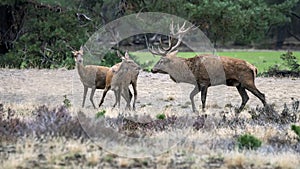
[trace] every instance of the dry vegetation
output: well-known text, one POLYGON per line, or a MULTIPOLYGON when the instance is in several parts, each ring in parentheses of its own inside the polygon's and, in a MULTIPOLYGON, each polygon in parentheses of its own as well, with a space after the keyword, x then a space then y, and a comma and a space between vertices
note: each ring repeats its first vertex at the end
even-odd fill
MULTIPOLYGON (((158 75, 142 72, 138 81, 138 90, 139 94, 136 111, 124 112, 124 106, 119 109, 111 109, 114 99, 113 92, 108 92, 107 100, 104 104, 104 108, 94 110, 91 104, 87 103, 87 109, 80 109, 82 96, 82 86, 75 71, 59 70, 15 70, 1 69, 0 74, 0 101, 3 105, 0 109, 1 116, 0 137, 0 164, 1 168, 136 168, 295 168, 299 167, 300 147, 299 137, 291 130, 291 124, 299 125, 300 113, 297 105, 299 97, 300 79, 284 78, 257 78, 256 83, 258 88, 266 94, 268 103, 272 105, 267 109, 263 109, 260 101, 250 94, 249 104, 236 119, 235 110, 241 102, 238 92, 234 89, 224 86, 212 87, 208 94, 208 102, 207 111, 199 116, 192 113, 191 104, 187 96, 193 87, 186 84, 178 85, 171 81, 168 76, 158 75), (163 146, 163 140, 173 141, 178 145, 168 147, 160 154, 154 157, 144 157, 135 159, 117 156, 106 151, 109 144, 121 149, 109 149, 110 152, 124 153, 121 146, 103 139, 90 139, 91 134, 104 133, 101 129, 101 125, 105 125, 127 137, 125 141, 131 142, 131 138, 137 139, 141 138, 145 139, 154 138, 161 141, 139 151, 145 154, 163 146), (238 149, 237 137, 246 133, 254 135, 262 141, 262 146, 255 150, 238 149), (71 101, 72 107, 68 108, 64 106, 64 95, 71 101), (95 114, 104 110, 105 118, 101 117, 96 118, 95 114), (165 114, 166 118, 158 119, 156 114, 165 114), (191 115, 188 119, 190 123, 184 123, 186 119, 186 114, 191 115), (88 135, 82 130, 81 125, 88 131, 88 135), (165 136, 177 136, 172 139, 165 136), (85 114, 77 113, 77 111, 86 112, 85 114), (105 145, 101 149, 98 145, 105 145)), ((95 95, 95 100, 99 100, 102 93, 98 90, 95 95)), ((201 107, 199 96, 195 101, 197 108, 201 107)))

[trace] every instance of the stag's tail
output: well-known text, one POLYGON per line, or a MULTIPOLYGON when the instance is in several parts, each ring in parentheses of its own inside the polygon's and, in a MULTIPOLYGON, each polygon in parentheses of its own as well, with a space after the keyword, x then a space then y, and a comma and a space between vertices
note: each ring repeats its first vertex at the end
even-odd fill
POLYGON ((247 64, 249 67, 253 72, 254 79, 257 75, 257 71, 258 72, 257 68, 253 65, 247 62, 247 64))

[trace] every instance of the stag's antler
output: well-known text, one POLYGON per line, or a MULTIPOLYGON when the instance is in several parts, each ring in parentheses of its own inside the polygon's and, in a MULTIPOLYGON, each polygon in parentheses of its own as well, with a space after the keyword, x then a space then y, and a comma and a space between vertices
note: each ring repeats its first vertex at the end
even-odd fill
POLYGON ((186 23, 185 21, 181 27, 180 27, 178 23, 177 27, 177 31, 175 34, 175 30, 173 20, 172 23, 170 25, 170 33, 168 43, 168 47, 166 48, 162 47, 162 41, 160 38, 160 45, 159 45, 156 50, 153 46, 150 47, 146 38, 146 42, 148 49, 152 54, 157 55, 161 55, 163 56, 175 50, 176 50, 181 43, 183 38, 185 34, 189 32, 190 30, 195 28, 195 26, 193 25, 187 28, 185 28, 186 23), (178 39, 176 44, 174 46, 172 43, 173 39, 178 39))

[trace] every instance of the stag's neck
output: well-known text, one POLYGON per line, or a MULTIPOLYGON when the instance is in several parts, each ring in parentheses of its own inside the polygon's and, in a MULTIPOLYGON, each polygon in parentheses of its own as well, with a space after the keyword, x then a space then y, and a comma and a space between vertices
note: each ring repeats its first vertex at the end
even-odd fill
POLYGON ((195 77, 192 72, 190 68, 190 62, 183 58, 178 58, 180 59, 177 63, 176 61, 176 66, 174 66, 174 68, 175 70, 170 72, 169 74, 172 80, 176 82, 177 83, 183 83, 196 84, 196 80, 195 77))

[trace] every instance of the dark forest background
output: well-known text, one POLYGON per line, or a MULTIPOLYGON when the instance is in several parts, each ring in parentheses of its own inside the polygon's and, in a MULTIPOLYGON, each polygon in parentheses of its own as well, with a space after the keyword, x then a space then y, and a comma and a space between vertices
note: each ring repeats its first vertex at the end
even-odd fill
MULTIPOLYGON (((0 67, 29 68, 57 68, 62 67, 73 68, 74 64, 71 51, 78 48, 86 42, 88 38, 102 26, 109 22, 125 15, 141 12, 163 12, 179 16, 199 26, 202 31, 207 35, 216 48, 245 48, 268 49, 300 49, 300 4, 299 0, 193 0, 63 0, 59 1, 53 0, 0 0, 0 67)), ((139 35, 128 39, 126 45, 143 45, 144 41, 138 41, 139 35)))

